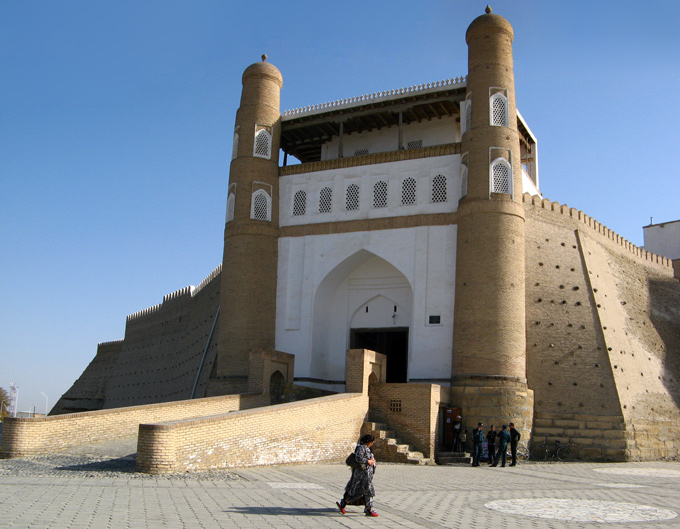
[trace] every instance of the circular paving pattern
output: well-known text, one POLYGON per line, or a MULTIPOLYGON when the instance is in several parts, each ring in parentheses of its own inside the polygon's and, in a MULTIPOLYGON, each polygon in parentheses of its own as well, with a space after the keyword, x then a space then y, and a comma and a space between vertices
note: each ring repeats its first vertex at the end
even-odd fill
POLYGON ((579 522, 619 523, 626 522, 649 522, 673 519, 677 517, 677 513, 670 510, 629 503, 602 501, 562 499, 538 499, 529 499, 499 500, 485 504, 486 508, 508 514, 515 514, 540 518, 579 522))
POLYGON ((607 474, 624 475, 636 476, 657 477, 680 478, 680 471, 668 469, 642 468, 625 468, 615 467, 613 468, 603 468, 593 469, 593 471, 607 474))

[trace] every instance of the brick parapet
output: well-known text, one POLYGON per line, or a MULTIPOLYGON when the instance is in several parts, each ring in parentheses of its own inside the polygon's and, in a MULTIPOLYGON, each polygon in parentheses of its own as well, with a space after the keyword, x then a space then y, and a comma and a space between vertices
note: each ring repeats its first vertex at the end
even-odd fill
POLYGON ((319 461, 343 461, 347 454, 355 446, 368 411, 368 396, 364 394, 339 394, 309 400, 199 418, 140 425, 139 433, 137 467, 138 471, 154 474, 173 472, 319 461))
POLYGON ((673 275, 673 263, 671 259, 648 251, 635 245, 609 228, 586 214, 582 211, 557 202, 553 202, 548 199, 543 199, 539 196, 526 193, 522 197, 526 208, 530 207, 536 210, 542 210, 546 212, 550 212, 570 218, 587 227, 604 238, 619 246, 640 260, 663 267, 668 270, 669 274, 673 275))
POLYGON ((268 404, 260 394, 226 395, 225 396, 119 408, 52 416, 41 418, 5 418, 0 450, 0 458, 26 457, 49 453, 80 444, 107 440, 136 435, 140 422, 163 421, 175 418, 184 418, 230 412, 268 404))

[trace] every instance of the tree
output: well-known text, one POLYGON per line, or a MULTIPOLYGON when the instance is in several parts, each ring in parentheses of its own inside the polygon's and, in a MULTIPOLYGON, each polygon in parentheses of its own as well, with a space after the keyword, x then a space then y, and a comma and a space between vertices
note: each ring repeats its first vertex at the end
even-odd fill
POLYGON ((10 401, 8 392, 4 388, 0 387, 0 419, 4 417, 9 415, 10 401))

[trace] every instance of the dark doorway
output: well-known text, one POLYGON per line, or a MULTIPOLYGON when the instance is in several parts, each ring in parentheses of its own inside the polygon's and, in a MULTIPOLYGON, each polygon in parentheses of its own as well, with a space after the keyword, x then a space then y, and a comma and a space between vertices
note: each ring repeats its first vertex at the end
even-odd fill
POLYGON ((386 382, 391 383, 405 383, 407 379, 408 355, 408 327, 397 327, 399 328, 357 329, 351 329, 350 344, 350 349, 367 349, 372 350, 387 356, 386 382))

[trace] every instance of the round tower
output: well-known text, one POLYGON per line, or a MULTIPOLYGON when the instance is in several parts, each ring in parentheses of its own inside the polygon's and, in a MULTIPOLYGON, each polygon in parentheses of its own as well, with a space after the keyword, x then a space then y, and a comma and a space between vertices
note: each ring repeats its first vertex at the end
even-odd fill
POLYGON ((499 423, 514 421, 519 428, 530 430, 533 412, 533 392, 527 388, 526 373, 525 308, 525 274, 524 209, 522 201, 522 182, 512 55, 513 30, 506 18, 493 14, 488 6, 486 13, 471 22, 466 34, 469 56, 466 98, 462 114, 464 130, 462 141, 463 178, 467 172, 467 194, 459 202, 457 232, 457 252, 452 369, 452 402, 463 409, 472 422, 499 423))
POLYGON ((266 62, 266 54, 262 61, 251 65, 243 72, 241 101, 236 117, 227 202, 227 212, 224 236, 224 251, 221 281, 218 358, 216 365, 219 393, 239 393, 247 390, 249 352, 254 349, 274 349, 275 331, 278 243, 278 156, 280 144, 280 93, 282 86, 282 76, 276 67, 266 62))

